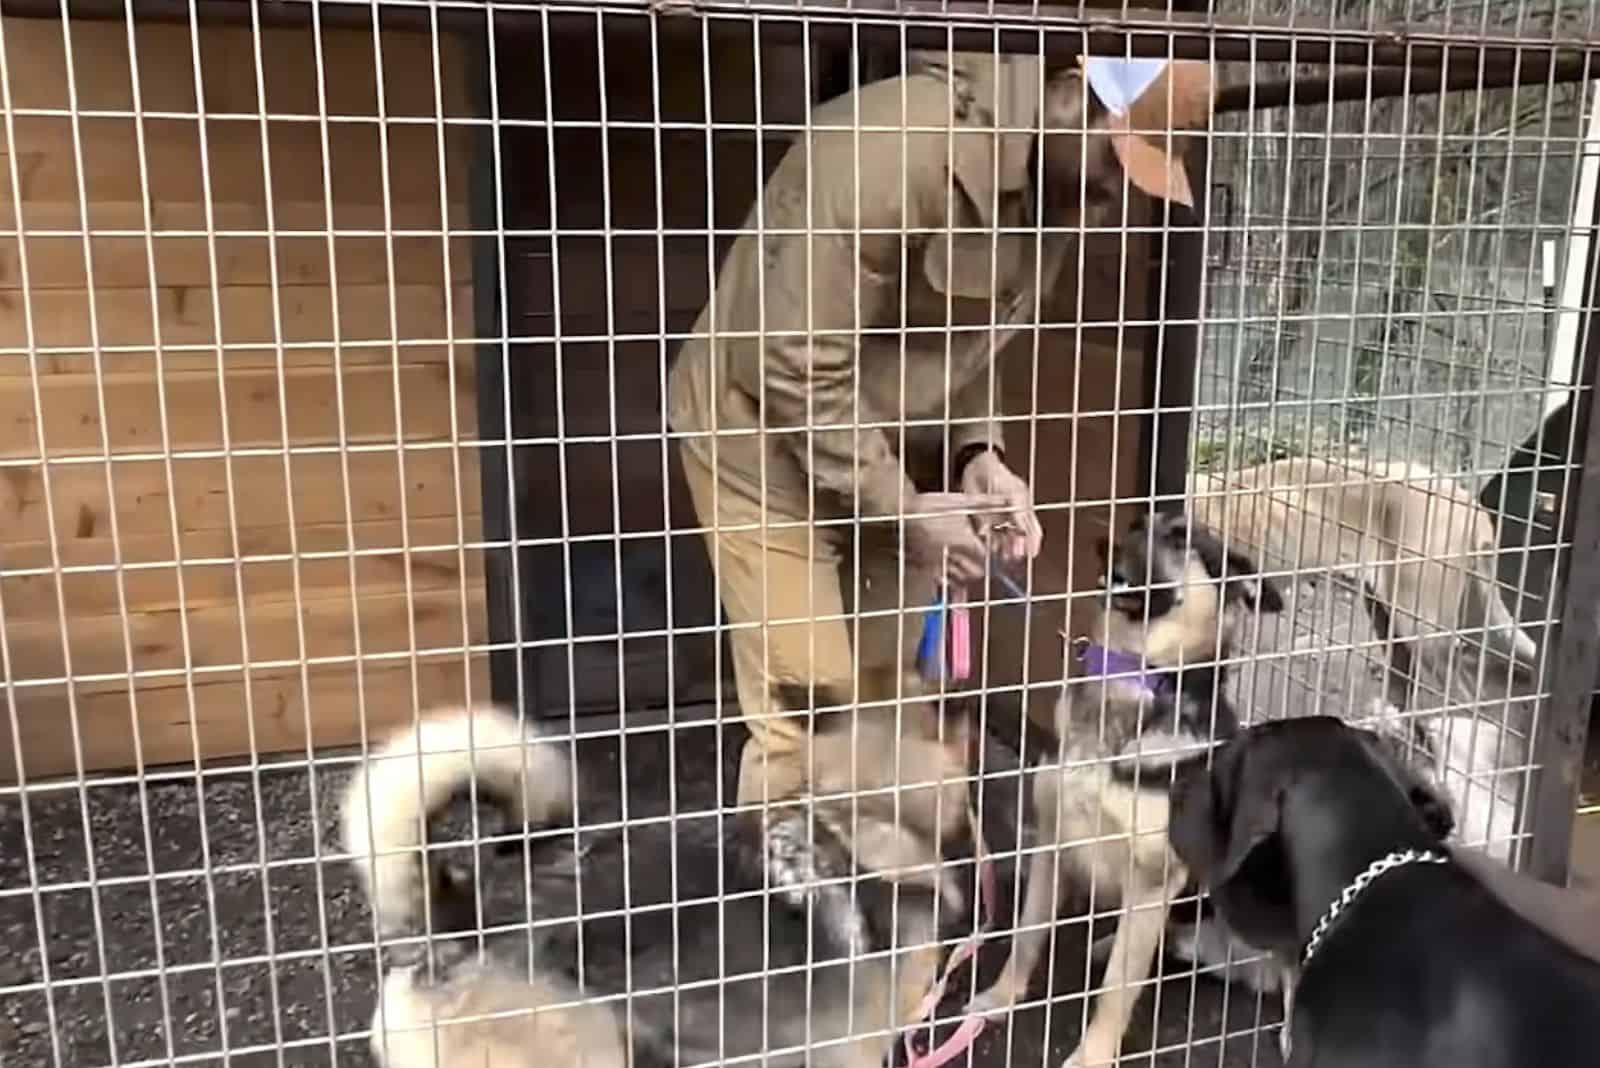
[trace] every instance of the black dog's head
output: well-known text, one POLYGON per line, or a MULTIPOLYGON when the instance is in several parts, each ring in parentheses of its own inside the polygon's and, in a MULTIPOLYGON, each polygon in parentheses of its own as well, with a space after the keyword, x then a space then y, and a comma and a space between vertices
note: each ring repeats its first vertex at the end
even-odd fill
POLYGON ((1141 514, 1112 547, 1102 538, 1097 544, 1112 610, 1106 624, 1105 644, 1124 651, 1143 654, 1151 663, 1194 662, 1210 659, 1210 652, 1219 646, 1225 651, 1232 643, 1240 620, 1246 611, 1279 612, 1285 607, 1282 594, 1273 580, 1262 576, 1255 562, 1204 525, 1190 522, 1185 516, 1157 513, 1152 519, 1141 514))
POLYGON ((1258 948, 1293 957, 1300 945, 1293 900, 1294 880, 1285 849, 1286 835, 1320 834, 1329 828, 1309 826, 1309 820, 1337 823, 1392 842, 1390 849, 1434 844, 1450 835, 1454 822, 1449 801, 1436 786, 1410 766, 1391 739, 1351 727, 1331 717, 1308 717, 1266 723, 1245 731, 1215 750, 1210 768, 1198 760, 1178 774, 1171 789, 1170 839, 1174 851, 1211 895, 1225 921, 1244 941, 1258 948), (1287 825, 1286 816, 1308 822, 1299 828, 1287 825))

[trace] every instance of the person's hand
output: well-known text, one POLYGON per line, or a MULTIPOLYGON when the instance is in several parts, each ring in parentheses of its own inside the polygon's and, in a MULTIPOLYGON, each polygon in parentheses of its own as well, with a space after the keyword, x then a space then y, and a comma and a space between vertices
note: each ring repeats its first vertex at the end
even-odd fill
POLYGON ((961 490, 966 494, 1001 498, 1006 506, 1001 514, 989 513, 973 516, 973 525, 979 538, 986 544, 992 545, 1003 561, 1018 561, 1036 557, 1042 546, 1042 527, 1034 511, 1031 489, 1023 479, 1010 470, 995 451, 987 450, 973 457, 963 470, 961 490))
POLYGON ((920 493, 906 501, 904 525, 907 557, 923 567, 943 567, 946 578, 967 585, 983 578, 988 571, 988 549, 977 535, 979 515, 991 520, 1006 515, 1011 504, 1007 498, 997 495, 958 493, 920 493))

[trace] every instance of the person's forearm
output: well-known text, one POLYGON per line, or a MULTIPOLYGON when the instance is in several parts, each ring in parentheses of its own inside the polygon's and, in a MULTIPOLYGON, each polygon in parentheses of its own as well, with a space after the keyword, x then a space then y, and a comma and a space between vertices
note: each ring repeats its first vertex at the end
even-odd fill
POLYGON ((997 372, 991 381, 990 375, 980 375, 951 397, 950 413, 952 421, 950 444, 952 456, 974 445, 986 445, 1004 451, 1004 429, 999 410, 1000 380, 997 372))

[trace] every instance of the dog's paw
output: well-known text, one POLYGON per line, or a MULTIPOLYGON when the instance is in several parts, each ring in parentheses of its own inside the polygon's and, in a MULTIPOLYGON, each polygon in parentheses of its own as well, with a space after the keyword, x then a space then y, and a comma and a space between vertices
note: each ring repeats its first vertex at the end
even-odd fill
POLYGON ((965 1014, 988 1017, 998 1015, 1011 1009, 1017 1001, 1021 991, 1003 975, 995 984, 974 996, 965 1007, 965 1014))
POLYGON ((1117 1063, 1116 1050, 1080 1045, 1064 1062, 1062 1068, 1109 1068, 1117 1063))
POLYGON ((1174 960, 1187 964, 1201 964, 1200 928, 1198 924, 1171 927, 1167 941, 1168 952, 1174 960))
POLYGON ((1298 976, 1294 969, 1284 968, 1280 971, 1281 981, 1283 1018, 1280 1028, 1278 1040, 1281 1057, 1285 1065, 1290 1062, 1293 1047, 1292 1032, 1294 994, 1295 986, 1298 976))
POLYGON ((1284 984, 1288 979, 1283 970, 1271 961, 1264 959, 1253 964, 1254 978, 1251 984, 1258 993, 1269 995, 1282 992, 1284 984))

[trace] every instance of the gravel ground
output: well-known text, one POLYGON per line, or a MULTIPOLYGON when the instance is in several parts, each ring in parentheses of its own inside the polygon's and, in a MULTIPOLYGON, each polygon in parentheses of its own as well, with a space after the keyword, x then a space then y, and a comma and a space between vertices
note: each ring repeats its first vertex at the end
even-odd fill
MULTIPOLYGON (((203 802, 192 775, 150 784, 143 794, 130 785, 101 785, 31 796, 25 824, 16 802, 0 815, 0 891, 38 887, 39 894, 0 894, 0 930, 9 948, 0 962, 0 989, 22 987, 0 995, 0 1064, 73 1068, 142 1061, 250 1065, 368 1065, 363 1032, 371 1013, 375 974, 368 915, 344 863, 315 861, 332 839, 334 797, 346 768, 333 763, 311 774, 297 768, 206 776, 203 802)), ((1211 979, 1175 976, 1160 986, 1159 1057, 1132 1057, 1129 1064, 1276 1066, 1272 1034, 1255 1035, 1256 999, 1211 979), (1191 1036, 1197 1044, 1188 1059, 1179 1048, 1191 1036), (1224 1017, 1235 1038, 1219 1043, 1224 1017)), ((992 1027, 977 1043, 976 1063, 1058 1065, 1074 1044, 1081 1016, 1085 942, 1082 923, 1064 926, 1058 941, 1054 990, 1048 1012, 1036 982, 1034 1007, 1020 1011, 1010 1027, 992 1027)), ((700 726, 677 731, 678 804, 686 809, 713 805, 718 774, 731 775, 731 760, 717 760, 714 730, 700 726)), ((664 733, 629 736, 627 760, 630 812, 662 812, 669 757, 664 733)), ((616 742, 608 738, 579 748, 585 812, 603 820, 618 815, 622 778, 616 742)), ((1150 1049, 1153 997, 1145 998, 1130 1041, 1133 1050, 1150 1049)), ((1004 956, 1003 941, 988 945, 980 962, 986 979, 1004 956)), ((723 747, 736 753, 736 735, 727 733, 723 747)))

